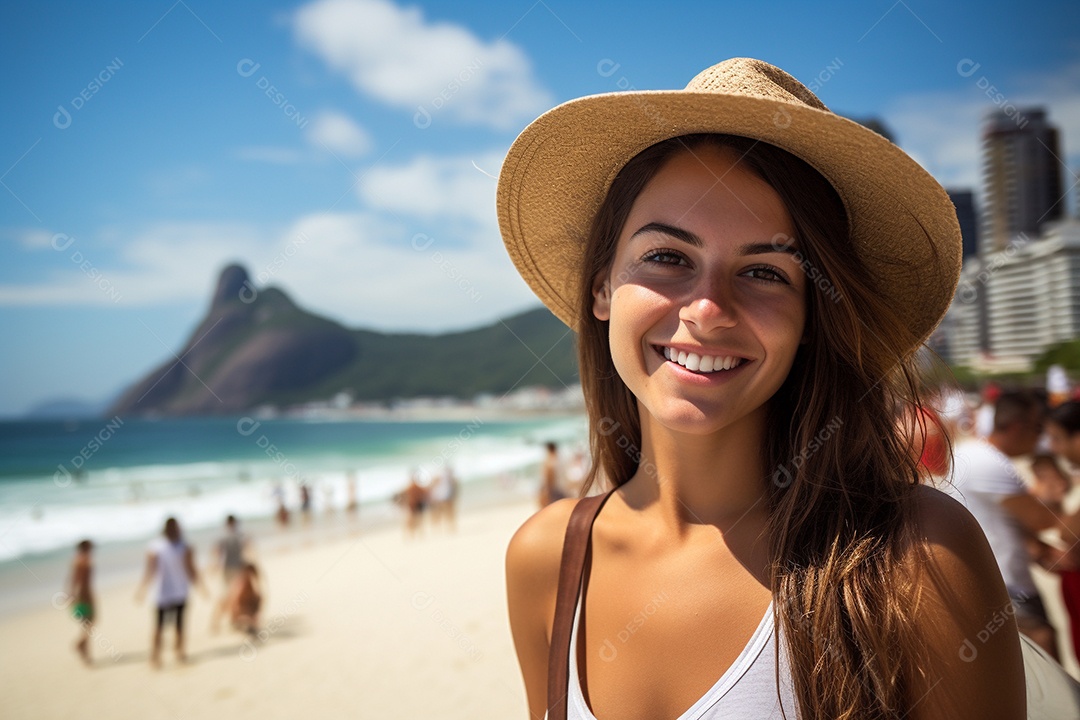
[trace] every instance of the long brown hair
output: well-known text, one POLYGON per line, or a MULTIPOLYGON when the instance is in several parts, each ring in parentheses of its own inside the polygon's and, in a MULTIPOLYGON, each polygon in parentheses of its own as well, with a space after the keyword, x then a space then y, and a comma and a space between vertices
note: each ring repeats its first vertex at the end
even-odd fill
POLYGON ((719 135, 688 135, 661 142, 642 151, 620 171, 594 220, 585 249, 580 285, 579 365, 590 425, 590 440, 594 463, 581 494, 603 481, 618 487, 639 470, 641 435, 636 399, 619 377, 611 358, 606 324, 592 316, 594 279, 609 271, 620 234, 635 198, 659 169, 674 154, 707 144, 734 149, 745 166, 772 186, 784 202, 797 233, 807 284, 807 342, 800 347, 789 376, 768 403, 767 433, 762 449, 762 467, 767 468, 772 589, 778 635, 783 632, 801 718, 890 718, 902 716, 925 652, 914 626, 913 578, 900 571, 905 551, 914 546, 912 527, 913 487, 918 483, 917 462, 897 428, 895 410, 918 401, 912 335, 882 296, 854 249, 843 204, 833 187, 808 164, 775 146, 743 137, 719 135))

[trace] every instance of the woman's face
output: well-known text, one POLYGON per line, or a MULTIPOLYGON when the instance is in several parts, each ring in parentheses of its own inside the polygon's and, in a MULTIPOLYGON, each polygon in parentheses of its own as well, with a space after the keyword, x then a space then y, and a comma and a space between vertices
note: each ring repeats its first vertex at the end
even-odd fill
POLYGON ((804 332, 806 309, 806 281, 793 224, 778 194, 764 181, 740 164, 738 155, 729 149, 704 146, 672 156, 636 198, 620 235, 610 270, 594 282, 594 315, 608 321, 613 365, 639 402, 639 410, 674 430, 699 434, 714 432, 762 409, 787 376, 804 332))
POLYGON ((1072 466, 1080 466, 1080 433, 1071 435, 1061 426, 1054 422, 1050 421, 1046 423, 1046 431, 1052 453, 1067 460, 1072 466))

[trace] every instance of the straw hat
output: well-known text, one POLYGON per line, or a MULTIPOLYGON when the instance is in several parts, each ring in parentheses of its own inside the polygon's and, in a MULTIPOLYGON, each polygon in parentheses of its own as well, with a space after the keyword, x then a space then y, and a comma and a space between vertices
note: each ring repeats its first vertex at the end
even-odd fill
POLYGON ((961 266, 961 236, 954 206, 941 185, 904 152, 877 133, 830 111, 813 93, 784 71, 759 60, 735 57, 702 71, 682 90, 608 93, 580 98, 555 107, 530 124, 513 143, 501 168, 497 196, 498 219, 506 247, 521 275, 552 312, 573 329, 578 323, 579 276, 584 245, 591 222, 618 171, 637 153, 662 140, 693 133, 724 133, 761 140, 782 148, 809 163, 833 185, 846 207, 853 244, 888 300, 920 341, 925 340, 940 321, 955 291, 961 266))

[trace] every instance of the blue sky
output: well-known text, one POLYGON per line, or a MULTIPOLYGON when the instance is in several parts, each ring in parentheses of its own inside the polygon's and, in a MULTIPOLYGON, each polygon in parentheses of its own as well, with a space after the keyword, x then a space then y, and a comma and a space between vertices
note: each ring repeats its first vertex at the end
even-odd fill
POLYGON ((180 349, 203 313, 219 269, 240 260, 260 282, 284 287, 299 304, 352 326, 389 330, 445 331, 475 326, 537 304, 503 252, 494 216, 494 177, 515 134, 542 111, 573 97, 628 88, 678 89, 703 68, 728 57, 751 56, 773 62, 815 88, 824 102, 839 113, 883 118, 901 145, 946 185, 978 187, 979 117, 996 104, 1045 104, 1062 132, 1066 187, 1080 174, 1080 3, 935 2, 916 0, 847 3, 749 2, 581 3, 559 0, 488 3, 396 2, 390 0, 62 2, 7 3, 0 13, 3 111, 0 115, 0 318, 8 339, 0 355, 0 415, 17 415, 40 401, 61 397, 103 401, 180 349))

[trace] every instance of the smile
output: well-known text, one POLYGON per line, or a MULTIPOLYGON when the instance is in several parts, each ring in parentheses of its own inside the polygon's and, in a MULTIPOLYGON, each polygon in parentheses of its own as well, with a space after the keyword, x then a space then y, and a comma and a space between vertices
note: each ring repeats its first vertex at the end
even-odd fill
POLYGON ((702 355, 673 350, 671 347, 656 347, 667 360, 674 362, 688 370, 698 373, 705 374, 734 369, 745 363, 747 359, 734 356, 722 356, 702 355))

